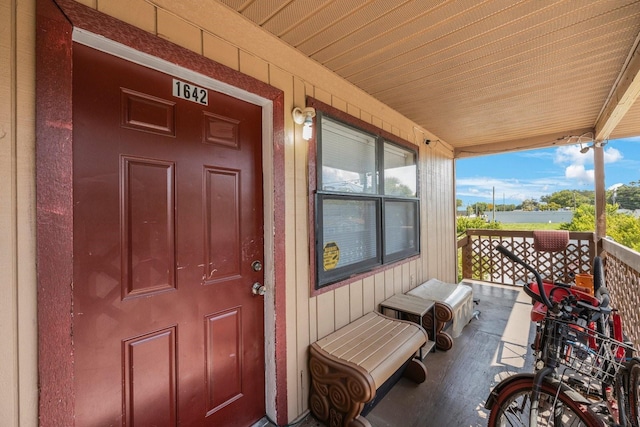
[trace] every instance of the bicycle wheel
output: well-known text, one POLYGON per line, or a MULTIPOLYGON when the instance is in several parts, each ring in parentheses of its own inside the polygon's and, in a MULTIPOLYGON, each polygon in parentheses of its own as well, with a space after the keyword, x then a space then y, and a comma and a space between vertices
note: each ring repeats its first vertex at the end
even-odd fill
POLYGON ((640 404, 639 400, 640 388, 640 360, 634 358, 629 362, 628 371, 629 375, 628 384, 628 398, 629 406, 628 410, 630 421, 632 427, 640 427, 640 404))
MULTIPOLYGON (((600 427, 604 426, 603 422, 590 410, 588 406, 575 401, 558 389, 558 385, 545 381, 542 386, 539 403, 539 412, 537 425, 541 427, 555 426, 572 427, 600 427)), ((491 410, 488 425, 489 427, 530 426, 530 410, 531 404, 530 397, 533 386, 533 377, 516 379, 505 386, 495 398, 495 403, 491 410)))
POLYGON ((627 382, 629 377, 628 371, 622 369, 616 376, 614 384, 614 389, 615 396, 618 406, 618 410, 619 424, 629 427, 638 427, 631 422, 630 397, 627 392, 628 386, 627 382), (625 420, 623 424, 623 419, 625 420))

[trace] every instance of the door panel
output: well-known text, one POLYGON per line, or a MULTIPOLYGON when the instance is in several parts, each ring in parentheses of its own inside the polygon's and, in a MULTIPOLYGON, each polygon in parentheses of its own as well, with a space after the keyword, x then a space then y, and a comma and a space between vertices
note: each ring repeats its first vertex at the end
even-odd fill
POLYGON ((208 316, 207 323, 206 347, 207 351, 207 404, 207 414, 212 413, 241 397, 242 393, 242 343, 235 338, 241 335, 239 331, 241 327, 241 308, 237 308, 208 316), (225 385, 221 388, 217 382, 225 385))
POLYGON ((240 227, 241 221, 239 209, 240 195, 240 171, 210 168, 206 168, 205 173, 205 199, 204 203, 205 227, 205 250, 206 262, 204 274, 206 284, 211 284, 221 280, 234 278, 241 274, 241 256, 240 227), (228 203, 219 203, 219 200, 226 200, 228 203))
POLYGON ((137 296, 148 295, 158 292, 175 289, 175 197, 175 168, 172 162, 122 156, 120 169, 122 188, 121 206, 122 278, 121 282, 123 299, 137 296))
POLYGON ((255 259, 263 263, 261 108, 209 90, 207 105, 173 96, 174 78, 77 44, 74 48, 74 287, 73 296, 74 318, 76 425, 172 426, 177 425, 249 425, 264 416, 264 298, 251 295, 251 284, 264 281, 262 272, 250 268, 255 259))
POLYGON ((177 419, 176 394, 176 359, 175 355, 176 341, 175 327, 124 341, 124 362, 123 366, 124 380, 124 410, 127 415, 126 425, 151 426, 176 425, 177 419))

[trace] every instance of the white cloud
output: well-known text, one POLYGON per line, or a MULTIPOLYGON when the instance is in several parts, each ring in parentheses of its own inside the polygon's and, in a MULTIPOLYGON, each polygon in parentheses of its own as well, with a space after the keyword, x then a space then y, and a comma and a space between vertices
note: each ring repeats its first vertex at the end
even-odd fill
POLYGON ((538 200, 541 196, 549 195, 556 186, 562 184, 563 178, 550 176, 550 177, 526 180, 522 179, 501 179, 490 177, 459 178, 456 182, 457 192, 457 197, 470 197, 482 199, 490 203, 493 199, 495 188, 495 200, 497 204, 502 204, 503 198, 510 202, 517 201, 522 202, 523 200, 530 199, 538 200))
MULTIPOLYGON (((575 165, 593 164, 593 153, 590 149, 587 153, 580 153, 581 146, 577 145, 572 145, 570 146, 562 146, 557 148, 554 157, 554 162, 558 164, 568 164, 575 165)), ((622 153, 617 149, 612 147, 604 148, 604 163, 615 163, 623 159, 622 153)), ((587 145, 583 145, 584 148, 587 145)))
POLYGON ((594 158, 587 153, 584 154, 580 152, 580 146, 573 145, 563 146, 558 147, 555 153, 554 162, 558 164, 584 164, 590 161, 592 162, 594 158))
POLYGON ((622 153, 618 150, 612 147, 608 148, 604 148, 604 162, 607 163, 615 163, 623 159, 623 157, 622 153))
MULTIPOLYGON (((576 145, 558 147, 555 153, 554 160, 555 164, 565 165, 565 178, 575 183, 582 185, 592 185, 594 182, 594 169, 586 169, 586 165, 593 165, 593 151, 590 150, 586 153, 580 153, 581 147, 582 146, 576 145)), ((622 153, 614 148, 610 147, 604 149, 604 163, 609 164, 616 163, 623 159, 622 153)), ((584 144, 582 147, 587 147, 584 144)))
POLYGON ((620 183, 616 183, 608 187, 607 190, 608 191, 616 190, 618 188, 624 185, 625 184, 620 183))
POLYGON ((574 164, 576 165, 569 165, 565 170, 565 175, 567 179, 577 181, 580 185, 594 184, 594 170, 590 169, 590 170, 585 169, 584 165, 574 164))

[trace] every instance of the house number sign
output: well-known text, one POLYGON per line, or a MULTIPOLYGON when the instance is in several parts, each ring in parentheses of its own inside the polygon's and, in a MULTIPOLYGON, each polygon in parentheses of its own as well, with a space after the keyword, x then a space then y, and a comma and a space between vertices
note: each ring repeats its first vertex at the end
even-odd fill
POLYGON ((208 105, 208 90, 204 88, 199 87, 189 83, 183 82, 179 80, 173 79, 173 96, 197 103, 203 105, 208 105))

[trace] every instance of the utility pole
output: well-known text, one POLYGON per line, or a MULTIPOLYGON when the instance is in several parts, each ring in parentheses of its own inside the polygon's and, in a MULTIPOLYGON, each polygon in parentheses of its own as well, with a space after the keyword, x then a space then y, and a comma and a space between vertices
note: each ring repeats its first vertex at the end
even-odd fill
POLYGON ((493 204, 493 209, 492 222, 496 223, 495 222, 495 211, 496 213, 495 204, 495 185, 493 188, 492 202, 493 204))

